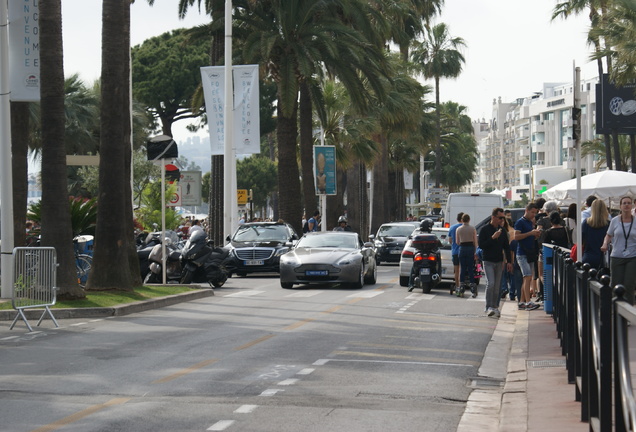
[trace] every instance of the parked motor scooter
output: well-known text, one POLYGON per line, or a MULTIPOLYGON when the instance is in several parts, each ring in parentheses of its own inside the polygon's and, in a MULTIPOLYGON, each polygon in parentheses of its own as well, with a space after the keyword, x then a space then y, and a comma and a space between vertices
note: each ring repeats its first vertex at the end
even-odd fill
POLYGON ((229 274, 224 264, 229 254, 227 250, 213 246, 212 242, 207 242, 205 233, 200 230, 194 232, 187 241, 181 253, 181 264, 183 269, 181 277, 181 284, 188 284, 192 282, 199 283, 203 283, 207 282, 217 288, 222 286, 228 278, 229 274))
MULTIPOLYGON (((175 283, 179 283, 181 278, 182 269, 180 260, 181 254, 181 250, 177 247, 178 237, 174 231, 167 231, 166 236, 164 240, 167 259, 166 262, 166 282, 175 283)), ((162 254, 163 247, 161 241, 153 246, 148 256, 148 272, 144 279, 144 283, 163 283, 162 254)))
POLYGON ((441 243, 437 237, 431 233, 433 222, 431 219, 424 219, 420 226, 421 234, 415 234, 412 240, 412 245, 418 250, 414 256, 413 267, 411 271, 412 284, 409 284, 409 292, 416 288, 421 288, 425 294, 440 283, 442 271, 441 254, 439 250, 441 243))

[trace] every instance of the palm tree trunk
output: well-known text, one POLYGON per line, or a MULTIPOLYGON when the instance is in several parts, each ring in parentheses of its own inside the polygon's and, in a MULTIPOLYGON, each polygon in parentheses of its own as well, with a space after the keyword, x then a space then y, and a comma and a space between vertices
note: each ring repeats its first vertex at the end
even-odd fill
POLYGON ((113 289, 130 291, 134 288, 131 267, 125 267, 127 271, 113 271, 113 269, 122 269, 122 263, 130 263, 131 241, 131 227, 126 218, 132 219, 130 208, 130 151, 129 46, 130 0, 103 0, 102 23, 102 59, 100 151, 98 210, 93 264, 86 287, 89 290, 104 290, 113 289))
POLYGON ((323 223, 326 224, 328 230, 331 230, 337 226, 337 221, 340 216, 344 214, 344 193, 346 186, 346 172, 337 166, 336 173, 336 195, 327 196, 327 211, 325 215, 323 215, 323 223))
POLYGON ((393 189, 394 193, 390 195, 394 198, 394 206, 393 204, 394 211, 392 220, 401 221, 406 220, 406 199, 404 185, 404 175, 402 170, 393 172, 393 189))
POLYGON ((612 130, 612 138, 614 149, 614 151, 615 169, 620 171, 623 170, 622 167, 620 152, 620 148, 618 132, 614 130, 613 132, 612 130))
POLYGON ((348 223, 354 231, 359 233, 363 240, 367 239, 369 233, 368 222, 368 205, 366 193, 367 185, 366 170, 361 162, 357 161, 347 170, 347 209, 348 223))
POLYGON ((58 298, 65 299, 85 298, 85 291, 77 284, 77 274, 75 268, 69 203, 67 189, 66 170, 64 91, 64 78, 62 32, 61 0, 51 0, 40 3, 40 26, 41 70, 46 71, 41 78, 42 178, 46 179, 42 186, 42 223, 41 240, 43 246, 51 246, 55 248, 59 265, 57 271, 58 298))
POLYGON ((299 116, 300 148, 300 156, 302 179, 303 200, 305 213, 310 215, 318 206, 318 202, 316 194, 314 178, 313 161, 312 110, 312 104, 307 83, 303 81, 300 85, 299 116))
POLYGON ((380 144, 379 149, 379 153, 374 165, 373 172, 373 202, 372 219, 370 225, 371 232, 375 232, 382 223, 388 222, 389 216, 389 210, 387 205, 388 189, 388 143, 385 135, 381 135, 376 139, 380 144))
POLYGON ((11 102, 11 132, 12 174, 13 201, 14 246, 24 246, 26 242, 25 228, 27 204, 28 186, 27 180, 28 174, 28 145, 29 123, 29 102, 11 102))
MULTIPOLYGON (((220 246, 225 243, 225 236, 231 233, 224 234, 224 218, 223 214, 224 204, 224 155, 213 155, 211 158, 211 183, 209 201, 209 213, 208 236, 214 241, 215 245, 220 246)), ((218 29, 212 36, 210 51, 210 65, 217 65, 219 61, 224 55, 224 29, 218 29)), ((212 21, 224 19, 224 1, 215 0, 213 6, 212 21)))
POLYGON ((278 175, 279 203, 279 217, 285 221, 291 224, 298 233, 302 233, 302 205, 300 201, 301 191, 298 166, 296 154, 297 147, 296 143, 297 137, 297 118, 298 104, 295 103, 290 117, 284 117, 280 104, 277 108, 278 121, 277 136, 279 152, 278 175))
POLYGON ((632 173, 636 173, 636 136, 632 134, 632 135, 629 136, 630 138, 631 162, 631 171, 632 173))
POLYGON ((604 140, 606 155, 606 163, 607 169, 612 170, 612 159, 611 146, 611 142, 610 135, 608 134, 604 134, 604 140))

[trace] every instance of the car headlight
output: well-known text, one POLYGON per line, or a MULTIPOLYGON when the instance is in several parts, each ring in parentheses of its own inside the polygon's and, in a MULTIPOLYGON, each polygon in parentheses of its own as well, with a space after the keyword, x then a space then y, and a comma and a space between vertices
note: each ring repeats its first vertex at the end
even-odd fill
POLYGON ((275 256, 277 257, 282 255, 289 251, 289 248, 285 247, 286 248, 281 248, 275 252, 275 256))
POLYGON ((337 262, 338 267, 339 266, 350 265, 352 263, 352 259, 350 258, 344 258, 337 262))
POLYGON ((296 266, 299 265, 299 261, 293 257, 289 256, 284 256, 286 257, 281 257, 280 262, 281 266, 282 265, 296 266))

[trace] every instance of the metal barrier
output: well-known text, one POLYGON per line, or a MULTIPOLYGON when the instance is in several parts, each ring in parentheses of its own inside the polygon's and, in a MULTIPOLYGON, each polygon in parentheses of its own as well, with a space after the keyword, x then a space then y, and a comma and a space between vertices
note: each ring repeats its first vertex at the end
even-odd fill
POLYGON ((569 250, 553 247, 553 272, 544 276, 552 279, 553 318, 557 328, 557 334, 561 341, 562 353, 565 357, 569 383, 575 384, 575 400, 581 401, 581 420, 589 422, 590 431, 636 431, 636 401, 633 390, 629 361, 629 329, 636 326, 636 308, 623 299, 625 289, 620 285, 615 288, 616 299, 612 298, 609 276, 605 275, 597 281, 597 271, 586 264, 572 262, 569 256, 569 250))
POLYGON ((12 305, 18 312, 10 327, 12 330, 19 318, 24 321, 29 331, 33 331, 24 312, 27 308, 41 308, 45 309, 37 324, 38 327, 48 313, 57 328, 59 326, 49 307, 55 305, 57 287, 55 286, 57 265, 55 248, 49 247, 40 247, 36 248, 18 247, 13 250, 14 267, 12 305))

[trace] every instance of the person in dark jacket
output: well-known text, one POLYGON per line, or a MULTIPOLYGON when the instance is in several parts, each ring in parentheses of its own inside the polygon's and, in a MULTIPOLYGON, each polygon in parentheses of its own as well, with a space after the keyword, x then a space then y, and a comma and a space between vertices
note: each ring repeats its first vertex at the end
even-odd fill
POLYGON ((486 297, 486 307, 485 311, 488 316, 500 317, 499 304, 501 295, 500 291, 502 274, 505 264, 507 271, 512 272, 512 257, 510 251, 508 235, 503 229, 503 224, 505 217, 503 208, 494 208, 491 215, 491 219, 490 223, 481 228, 478 239, 479 245, 483 252, 484 269, 486 274, 487 282, 485 297, 486 297))

